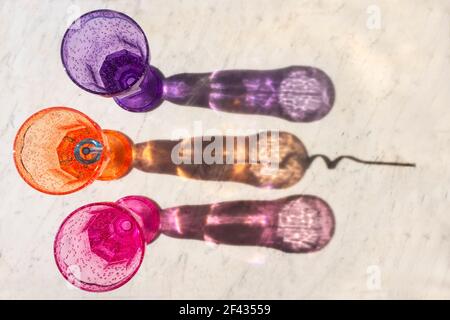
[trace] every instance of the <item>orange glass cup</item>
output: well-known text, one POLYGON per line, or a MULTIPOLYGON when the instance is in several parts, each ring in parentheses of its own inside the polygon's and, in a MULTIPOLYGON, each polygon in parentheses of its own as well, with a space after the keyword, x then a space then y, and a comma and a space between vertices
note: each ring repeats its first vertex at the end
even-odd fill
POLYGON ((92 120, 82 113, 74 109, 66 107, 51 107, 39 111, 26 120, 17 133, 14 144, 14 159, 18 172, 29 185, 37 190, 48 194, 59 195, 71 193, 79 190, 90 184, 95 180, 110 180, 117 179, 125 175, 131 170, 133 161, 133 149, 131 140, 122 133, 111 130, 103 130, 92 120))

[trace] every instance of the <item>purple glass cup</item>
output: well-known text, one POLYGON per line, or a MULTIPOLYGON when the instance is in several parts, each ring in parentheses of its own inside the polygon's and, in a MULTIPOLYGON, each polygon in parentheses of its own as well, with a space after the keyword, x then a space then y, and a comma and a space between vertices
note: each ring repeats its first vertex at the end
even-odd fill
POLYGON ((74 22, 65 33, 61 48, 61 56, 63 64, 70 78, 81 88, 92 93, 108 97, 112 96, 121 107, 130 111, 138 112, 151 110, 160 104, 162 100, 162 78, 157 70, 149 65, 150 56, 148 43, 144 33, 137 23, 129 17, 121 13, 109 10, 98 10, 87 13, 74 22))
POLYGON ((294 66, 270 70, 225 70, 206 73, 182 73, 165 78, 158 69, 150 65, 150 58, 148 42, 143 31, 134 20, 122 13, 109 10, 97 10, 85 14, 76 20, 65 33, 62 43, 61 54, 63 64, 69 76, 75 83, 86 91, 108 97, 112 97, 124 109, 134 112, 143 112, 153 110, 165 100, 181 105, 209 108, 215 110, 236 113, 267 115, 297 122, 309 122, 321 119, 331 110, 335 97, 335 90, 331 80, 321 69, 305 66, 294 66))

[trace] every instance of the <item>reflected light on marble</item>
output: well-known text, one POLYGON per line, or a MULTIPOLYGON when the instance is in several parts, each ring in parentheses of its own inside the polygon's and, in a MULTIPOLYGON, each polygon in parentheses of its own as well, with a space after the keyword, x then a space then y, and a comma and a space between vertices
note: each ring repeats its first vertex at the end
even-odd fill
POLYGON ((163 80, 163 98, 176 104, 210 108, 216 110, 237 113, 245 113, 275 116, 291 121, 306 122, 315 121, 321 119, 331 110, 335 96, 334 87, 328 76, 322 70, 312 67, 293 66, 285 68, 270 70, 227 70, 208 73, 189 73, 173 75, 163 80))
POLYGON ((305 253, 320 250, 329 242, 333 235, 335 222, 332 210, 326 202, 314 196, 304 195, 300 196, 293 196, 273 201, 234 201, 205 205, 194 205, 165 209, 161 211, 161 233, 171 237, 201 240, 222 244, 243 245, 252 245, 268 247, 291 253, 305 253))
POLYGON ((297 137, 287 132, 265 132, 249 136, 236 136, 196 137, 179 140, 158 140, 135 144, 134 148, 135 152, 134 168, 147 172, 170 174, 193 179, 219 181, 233 181, 265 188, 285 188, 293 185, 301 179, 308 166, 308 157, 305 147, 297 137), (172 160, 174 151, 178 151, 179 158, 183 159, 182 163, 177 164, 172 160), (211 163, 205 163, 205 154, 212 154, 215 161, 211 163), (209 150, 211 143, 216 143, 216 152, 209 150))

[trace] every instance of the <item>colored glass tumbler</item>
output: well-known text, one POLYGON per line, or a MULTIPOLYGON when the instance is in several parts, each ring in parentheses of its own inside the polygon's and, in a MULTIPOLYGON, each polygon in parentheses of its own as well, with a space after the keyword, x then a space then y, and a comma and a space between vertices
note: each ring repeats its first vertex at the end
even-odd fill
POLYGON ((79 111, 65 107, 53 107, 44 109, 36 113, 26 120, 17 133, 14 144, 14 159, 18 172, 28 184, 39 191, 50 194, 65 194, 74 192, 83 188, 97 179, 104 180, 116 179, 127 174, 132 168, 132 143, 128 138, 119 132, 111 130, 102 130, 95 122, 79 111))
POLYGON ((54 244, 54 254, 57 265, 63 276, 70 282, 81 289, 89 291, 108 291, 121 286, 130 280, 140 267, 144 256, 146 242, 150 243, 157 234, 159 227, 159 210, 156 204, 146 198, 133 196, 120 199, 117 203, 95 203, 84 206, 76 210, 67 217, 58 231, 54 244))
POLYGON ((92 93, 109 97, 113 96, 116 102, 122 107, 130 111, 140 112, 151 110, 160 104, 162 100, 162 78, 158 71, 149 65, 150 54, 147 40, 142 30, 134 20, 124 14, 109 10, 98 10, 87 13, 74 22, 66 32, 64 36, 61 48, 61 57, 65 68, 70 78, 83 89, 92 93))

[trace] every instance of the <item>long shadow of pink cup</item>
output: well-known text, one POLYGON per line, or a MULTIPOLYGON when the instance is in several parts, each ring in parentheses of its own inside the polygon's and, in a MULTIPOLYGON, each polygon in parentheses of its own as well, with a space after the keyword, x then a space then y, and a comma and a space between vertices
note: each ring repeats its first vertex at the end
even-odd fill
POLYGON ((266 201, 234 201, 203 205, 189 205, 162 209, 153 201, 143 196, 130 196, 122 198, 114 203, 110 202, 94 203, 86 205, 72 212, 61 225, 54 241, 54 254, 57 265, 64 278, 74 285, 84 290, 96 292, 109 291, 124 285, 134 276, 142 263, 147 244, 151 243, 161 234, 175 238, 200 240, 220 244, 267 247, 290 253, 308 253, 320 250, 328 244, 334 233, 335 222, 332 210, 326 202, 317 197, 308 195, 297 195, 276 200, 266 201))

